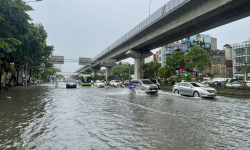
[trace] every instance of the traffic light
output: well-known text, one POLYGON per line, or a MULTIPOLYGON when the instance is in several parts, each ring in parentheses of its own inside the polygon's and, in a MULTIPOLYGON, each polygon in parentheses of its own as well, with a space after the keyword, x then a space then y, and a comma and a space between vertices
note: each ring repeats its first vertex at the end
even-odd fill
POLYGON ((189 76, 188 75, 187 71, 185 71, 185 77, 189 76))

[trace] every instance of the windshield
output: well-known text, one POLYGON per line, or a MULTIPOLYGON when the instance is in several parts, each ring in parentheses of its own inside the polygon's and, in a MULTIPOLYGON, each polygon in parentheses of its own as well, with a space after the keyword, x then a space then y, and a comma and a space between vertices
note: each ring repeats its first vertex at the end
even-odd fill
POLYGON ((144 84, 154 84, 149 80, 142 80, 141 82, 144 84))
POLYGON ((96 81, 96 83, 102 83, 102 81, 96 81))
POLYGON ((195 87, 204 87, 204 85, 200 83, 189 83, 195 87))
POLYGON ((149 80, 155 84, 157 83, 157 81, 153 79, 151 79, 149 80))
POLYGON ((116 80, 115 82, 121 82, 117 80, 116 80))
POLYGON ((90 83, 91 81, 91 77, 89 76, 90 77, 84 76, 82 78, 82 82, 85 83, 90 83))
POLYGON ((68 80, 68 82, 77 82, 73 80, 72 80, 68 80))

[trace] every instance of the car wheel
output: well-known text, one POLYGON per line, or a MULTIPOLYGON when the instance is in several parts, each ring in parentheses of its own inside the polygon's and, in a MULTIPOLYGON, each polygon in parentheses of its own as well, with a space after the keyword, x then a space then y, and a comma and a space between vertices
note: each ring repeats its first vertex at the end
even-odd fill
POLYGON ((174 93, 175 95, 179 95, 179 91, 177 90, 175 90, 174 93))
POLYGON ((193 95, 195 97, 200 97, 200 95, 196 90, 193 95))

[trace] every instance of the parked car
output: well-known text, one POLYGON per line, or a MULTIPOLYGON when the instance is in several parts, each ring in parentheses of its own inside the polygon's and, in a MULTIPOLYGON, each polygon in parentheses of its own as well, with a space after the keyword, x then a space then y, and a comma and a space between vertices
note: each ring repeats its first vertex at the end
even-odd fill
POLYGON ((137 80, 133 80, 131 81, 135 86, 136 84, 136 89, 141 89, 141 90, 146 92, 147 93, 156 93, 158 92, 158 88, 157 85, 156 85, 148 79, 141 79, 137 80))
POLYGON ((160 83, 155 79, 149 79, 151 82, 155 84, 158 88, 159 90, 160 88, 160 83))
POLYGON ((66 88, 71 88, 69 87, 76 88, 77 86, 77 84, 75 80, 68 80, 66 83, 66 88))
MULTIPOLYGON (((238 81, 233 81, 235 82, 228 83, 227 82, 226 87, 237 88, 242 87, 242 83, 241 83, 238 81)), ((250 81, 246 81, 246 84, 249 88, 250 86, 250 81)), ((242 80, 242 82, 243 82, 243 81, 242 80)))
POLYGON ((104 88, 104 83, 101 81, 96 81, 94 85, 99 88, 104 88))
POLYGON ((230 79, 226 80, 227 85, 228 84, 231 83, 235 81, 238 81, 238 79, 230 79))
POLYGON ((202 81, 204 82, 200 82, 206 87, 209 87, 209 83, 206 81, 202 81))
POLYGON ((120 81, 118 80, 111 80, 109 84, 111 86, 117 87, 120 86, 120 81))
POLYGON ((173 86, 173 90, 174 94, 187 95, 187 96, 200 97, 215 97, 217 93, 217 91, 213 88, 209 87, 205 87, 203 84, 195 82, 183 82, 179 83, 173 86))

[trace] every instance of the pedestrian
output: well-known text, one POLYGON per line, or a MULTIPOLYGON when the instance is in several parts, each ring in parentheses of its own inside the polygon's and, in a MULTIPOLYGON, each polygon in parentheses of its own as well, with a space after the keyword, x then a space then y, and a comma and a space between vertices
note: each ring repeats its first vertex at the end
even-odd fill
POLYGON ((30 85, 33 85, 33 81, 31 79, 30 81, 30 85))

